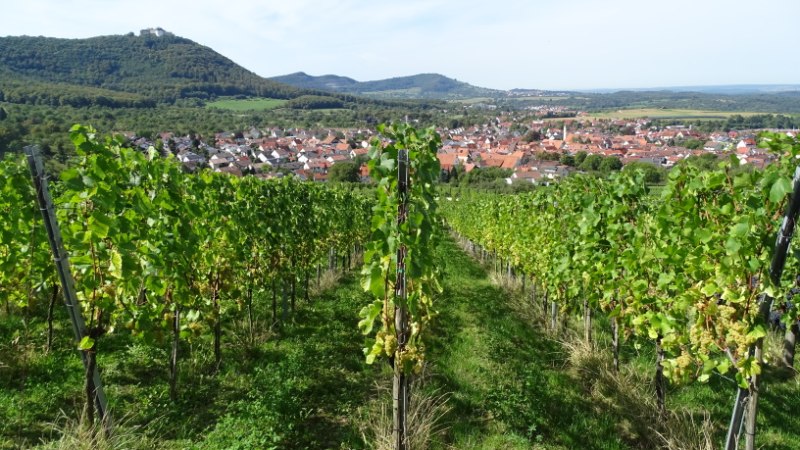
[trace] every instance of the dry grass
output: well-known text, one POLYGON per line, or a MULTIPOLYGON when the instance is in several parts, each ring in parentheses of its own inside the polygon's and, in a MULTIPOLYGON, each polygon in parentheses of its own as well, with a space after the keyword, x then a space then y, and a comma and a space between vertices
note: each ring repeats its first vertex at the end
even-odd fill
POLYGON ((615 415, 624 419, 618 424, 620 435, 630 442, 636 443, 642 448, 654 448, 666 450, 710 450, 716 447, 713 438, 714 429, 708 411, 675 410, 663 414, 659 412, 655 399, 653 380, 641 372, 631 368, 623 367, 619 373, 614 372, 610 364, 611 358, 609 348, 596 348, 580 339, 571 339, 562 343, 568 352, 568 360, 570 368, 585 387, 588 394, 596 404, 596 413, 601 414, 608 411, 613 411, 615 415))
POLYGON ((251 331, 249 320, 245 319, 235 320, 229 333, 234 343, 234 348, 240 349, 244 354, 250 357, 254 357, 258 355, 258 349, 264 344, 273 338, 275 334, 274 328, 276 324, 271 324, 269 319, 260 319, 256 318, 253 322, 253 326, 251 331))
MULTIPOLYGON (((441 439, 448 430, 444 422, 445 417, 451 410, 448 401, 451 394, 425 390, 423 377, 415 380, 412 386, 410 408, 408 419, 408 448, 412 450, 425 450, 431 448, 431 443, 441 439)), ((390 382, 376 386, 376 393, 375 400, 365 408, 360 409, 358 424, 365 444, 370 448, 376 450, 390 450, 394 448, 392 438, 392 427, 393 423, 391 399, 392 395, 390 382)))
POLYGON ((106 433, 106 428, 102 422, 96 422, 91 425, 84 424, 82 420, 76 420, 68 416, 62 411, 60 416, 52 425, 52 436, 53 440, 36 448, 43 450, 140 450, 157 448, 156 440, 145 437, 137 426, 128 426, 124 417, 114 424, 110 433, 106 433))
POLYGON ((654 430, 660 441, 659 448, 666 450, 712 450, 716 448, 713 436, 714 430, 709 414, 703 411, 699 416, 688 411, 671 411, 667 419, 662 425, 663 430, 654 430))
POLYGON ((313 274, 312 278, 309 282, 309 294, 312 299, 319 296, 323 293, 338 286, 343 275, 341 271, 337 270, 324 270, 321 274, 319 283, 316 282, 316 273, 313 274))

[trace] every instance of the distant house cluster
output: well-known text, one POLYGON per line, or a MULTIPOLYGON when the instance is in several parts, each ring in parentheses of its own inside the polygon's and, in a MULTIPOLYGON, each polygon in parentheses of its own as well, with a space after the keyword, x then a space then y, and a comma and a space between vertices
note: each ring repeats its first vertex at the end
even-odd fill
POLYGON ((510 184, 519 182, 541 184, 550 183, 579 169, 563 163, 564 156, 574 156, 581 152, 608 157, 617 157, 623 165, 638 162, 668 168, 688 157, 711 153, 716 155, 735 154, 741 163, 763 168, 772 158, 768 151, 757 147, 754 131, 733 131, 704 134, 685 126, 650 127, 647 119, 632 120, 594 120, 575 118, 519 121, 500 117, 485 125, 441 131, 446 136, 439 154, 442 171, 449 171, 455 166, 467 173, 477 167, 497 167, 511 170, 512 174, 506 181, 510 184), (541 138, 527 142, 518 131, 521 125, 541 138), (702 147, 690 149, 682 145, 686 142, 702 143, 702 147))
MULTIPOLYGON (((236 176, 252 175, 264 178, 272 178, 292 175, 302 180, 327 181, 328 171, 334 164, 352 160, 368 152, 367 141, 373 132, 365 130, 328 130, 324 137, 301 129, 285 130, 275 128, 266 130, 253 129, 245 133, 222 132, 215 135, 213 142, 205 142, 190 136, 176 136, 171 133, 161 133, 155 141, 128 134, 134 145, 143 150, 152 147, 161 148, 163 155, 173 154, 183 165, 186 171, 193 172, 203 168, 236 176)), ((367 171, 362 169, 362 177, 367 178, 367 171)))
MULTIPOLYGON (((437 130, 444 137, 438 156, 444 177, 453 171, 467 173, 477 168, 495 167, 509 170, 508 184, 521 183, 548 184, 581 169, 566 162, 567 157, 581 153, 618 158, 623 165, 637 162, 667 168, 690 156, 712 153, 717 155, 734 154, 742 163, 761 168, 770 162, 771 155, 756 146, 755 132, 742 131, 716 132, 705 134, 684 126, 651 127, 647 119, 629 120, 593 120, 582 118, 520 120, 513 117, 497 117, 484 125, 437 130), (699 144, 690 149, 681 144, 689 141, 699 144), (536 139, 530 139, 522 133, 537 135, 536 139)), ((251 175, 266 178, 294 176, 302 180, 327 181, 330 167, 338 163, 356 160, 361 162, 360 173, 362 181, 368 181, 368 171, 364 162, 374 129, 338 129, 316 130, 270 128, 261 130, 255 128, 243 133, 222 132, 216 134, 209 143, 189 136, 176 136, 171 133, 161 133, 156 142, 128 134, 133 144, 143 149, 155 146, 166 156, 171 152, 189 172, 204 168, 237 176, 251 175)))

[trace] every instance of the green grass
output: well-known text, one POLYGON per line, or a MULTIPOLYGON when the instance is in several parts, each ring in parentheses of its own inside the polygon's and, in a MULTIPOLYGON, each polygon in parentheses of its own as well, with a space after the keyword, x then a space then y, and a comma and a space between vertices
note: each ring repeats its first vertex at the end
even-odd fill
POLYGON ((282 99, 260 98, 255 98, 251 99, 223 99, 210 102, 205 105, 209 108, 215 108, 240 112, 247 111, 261 111, 279 108, 284 105, 287 101, 282 99))
MULTIPOLYGON (((101 341, 99 363, 119 430, 140 440, 129 448, 198 449, 368 449, 363 437, 369 421, 377 421, 376 408, 391 401, 384 389, 379 395, 375 385, 387 386, 389 373, 385 364, 366 365, 361 349, 365 339, 357 332, 357 311, 369 301, 352 274, 308 302, 300 301, 292 322, 270 331, 265 323, 269 308, 267 299, 259 296, 256 311, 260 332, 254 341, 248 340, 242 324, 228 323, 224 336, 223 365, 215 375, 210 341, 199 340, 183 345, 178 402, 174 404, 168 398, 167 373, 168 344, 146 345, 121 331, 101 341)), ((653 349, 646 345, 638 351, 628 343, 623 348, 623 365, 636 383, 615 392, 600 375, 581 371, 560 339, 544 331, 526 298, 502 288, 492 281, 485 269, 459 249, 454 241, 446 239, 438 250, 437 262, 442 270, 444 291, 434 303, 439 314, 432 323, 433 336, 427 341, 427 365, 424 380, 414 386, 431 395, 445 394, 449 397, 431 449, 610 449, 648 448, 640 434, 653 424, 627 406, 646 391, 654 360, 653 349)), ((0 322, 0 449, 25 448, 57 440, 65 418, 77 419, 81 405, 81 363, 74 349, 65 311, 59 308, 56 349, 46 356, 42 351, 42 323, 4 316, 0 322)), ((779 450, 800 448, 800 424, 794 411, 800 400, 799 382, 768 370, 759 420, 759 446, 779 450)), ((722 441, 734 391, 732 383, 715 377, 710 383, 669 388, 669 409, 708 410, 713 421, 716 442, 722 441)), ((606 323, 595 322, 599 349, 607 347, 606 323)), ((608 354, 599 352, 588 365, 595 368, 608 354)))
POLYGON ((565 355, 561 345, 515 314, 508 304, 508 295, 491 283, 485 271, 448 240, 443 244, 440 257, 445 268, 445 293, 435 306, 440 313, 434 325, 438 331, 430 346, 430 359, 435 382, 430 383, 436 388, 452 393, 448 441, 457 449, 497 449, 537 447, 555 449, 616 449, 627 448, 615 434, 614 417, 591 413, 592 405, 587 402, 585 394, 564 369, 565 355))
POLYGON ((455 102, 469 105, 488 102, 493 102, 494 100, 493 98, 487 97, 473 97, 475 98, 470 98, 452 100, 455 102))
POLYGON ((557 96, 514 96, 507 99, 514 101, 538 101, 545 102, 567 100, 571 98, 583 99, 579 97, 557 96))
MULTIPOLYGON (((124 334, 113 335, 101 341, 98 361, 113 415, 123 418, 120 428, 129 433, 133 431, 158 440, 162 448, 231 449, 279 448, 283 449, 336 448, 343 442, 347 448, 363 448, 357 424, 352 420, 358 407, 365 403, 380 369, 366 365, 361 351, 363 340, 356 328, 358 309, 367 302, 353 277, 346 277, 340 286, 313 299, 311 305, 298 300, 298 310, 292 321, 273 334, 264 331, 255 344, 243 345, 245 333, 241 327, 229 323, 224 337, 223 365, 219 373, 213 374, 213 360, 209 342, 198 341, 185 345, 179 385, 179 401, 175 404, 169 401, 167 379, 167 345, 149 346, 124 334)), ((54 425, 62 409, 68 418, 77 419, 81 406, 81 363, 69 340, 71 330, 61 325, 56 333, 59 338, 57 351, 45 356, 36 347, 20 352, 30 357, 25 361, 2 360, 9 368, 0 369, 0 449, 25 447, 59 438, 54 425)), ((263 331, 266 306, 259 316, 263 331)), ((68 323, 64 313, 57 319, 60 324, 68 323)), ((4 356, 8 348, 0 348, 4 356)))

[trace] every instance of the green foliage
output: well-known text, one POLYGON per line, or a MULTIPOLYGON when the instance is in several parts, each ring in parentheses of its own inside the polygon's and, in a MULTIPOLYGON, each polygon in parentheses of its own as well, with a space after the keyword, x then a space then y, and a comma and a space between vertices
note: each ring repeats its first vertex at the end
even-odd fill
POLYGON ((622 169, 622 162, 618 157, 612 156, 605 156, 597 154, 587 154, 584 152, 577 152, 575 159, 575 163, 578 169, 587 172, 600 172, 604 174, 608 174, 622 169))
POLYGON ((503 169, 499 167, 485 167, 481 168, 475 168, 471 171, 460 178, 460 185, 477 185, 489 183, 500 180, 505 183, 504 179, 510 177, 514 171, 510 169, 503 169))
POLYGON ((602 160, 599 167, 599 171, 605 172, 618 171, 622 169, 623 165, 620 159, 612 156, 613 157, 607 157, 602 160))
POLYGON ((588 155, 588 152, 581 150, 575 154, 575 165, 577 166, 582 165, 588 155))
POLYGON ((527 142, 538 141, 542 140, 542 135, 540 131, 536 130, 530 130, 522 137, 522 141, 527 142))
POLYGON ((349 161, 342 161, 331 166, 328 172, 328 181, 333 182, 351 182, 355 183, 360 182, 360 172, 361 168, 360 165, 355 162, 349 161))
MULTIPOLYGON (((578 95, 561 96, 552 100, 551 104, 568 106, 585 111, 619 110, 627 108, 649 108, 712 111, 727 111, 746 112, 753 111, 782 114, 800 113, 800 107, 797 102, 799 94, 795 91, 772 93, 735 94, 737 95, 709 93, 685 92, 654 91, 642 92, 621 91, 610 93, 582 93, 578 95)), ((745 118, 732 124, 734 129, 749 128, 745 125, 756 125, 760 122, 748 122, 745 118), (744 126, 738 127, 738 123, 744 126)), ((717 119, 721 116, 714 116, 708 118, 717 119)), ((519 104, 525 106, 524 101, 519 104)), ((767 122, 762 122, 768 127, 767 122)))
POLYGON ((44 227, 39 221, 38 210, 34 208, 36 195, 30 180, 30 173, 23 158, 15 155, 10 155, 0 161, 0 214, 4 218, 0 223, 0 295, 7 304, 13 304, 19 307, 26 307, 37 293, 47 289, 55 280, 44 227))
MULTIPOLYGON (((549 188, 514 196, 493 196, 473 194, 445 203, 443 210, 451 227, 490 251, 494 251, 526 272, 534 274, 541 289, 565 311, 579 311, 583 299, 620 321, 633 335, 650 340, 660 340, 668 355, 664 371, 673 381, 706 380, 712 372, 726 373, 732 370, 741 383, 762 369, 748 349, 763 333, 763 319, 758 312, 759 297, 766 294, 782 299, 782 291, 768 280, 767 272, 771 259, 778 222, 791 188, 790 181, 800 149, 798 140, 781 135, 766 135, 765 140, 779 159, 762 171, 739 171, 736 158, 704 170, 691 163, 674 167, 658 202, 647 194, 644 171, 630 169, 611 176, 608 180, 577 175, 549 188)), ((581 165, 590 165, 591 154, 581 165)))
MULTIPOLYGON (((0 38, 0 101, 19 104, 82 107, 88 106, 150 108, 156 105, 201 106, 203 102, 220 97, 291 99, 306 95, 331 97, 325 102, 349 106, 357 105, 398 106, 400 103, 391 103, 340 93, 328 93, 315 90, 301 89, 258 76, 209 48, 187 39, 172 35, 158 37, 152 36, 115 35, 80 39, 63 39, 25 36, 0 38)), ((309 108, 314 102, 299 102, 298 107, 309 108)))
POLYGON ((680 166, 690 166, 703 171, 716 170, 720 161, 719 156, 713 153, 705 153, 701 155, 692 155, 682 160, 677 164, 680 166))
MULTIPOLYGON (((75 98, 81 98, 92 105, 103 105, 102 96, 112 99, 131 94, 130 102, 141 101, 140 106, 152 106, 152 102, 172 103, 179 98, 194 98, 205 99, 223 95, 242 95, 277 98, 290 98, 298 95, 298 89, 262 78, 246 70, 210 49, 183 38, 172 36, 146 36, 105 36, 86 39, 64 39, 33 37, 0 37, 0 71, 5 73, 0 88, 5 94, 5 101, 20 103, 39 103, 44 98, 53 98, 67 85, 77 85, 75 98), (82 91, 87 87, 104 89, 108 91, 82 91), (37 92, 45 94, 34 98, 37 92)), ((70 101, 61 100, 59 104, 83 106, 70 101)))
MULTIPOLYGON (((4 121, 0 121, 0 153, 6 151, 19 152, 25 144, 39 144, 47 156, 53 155, 60 163, 67 162, 74 153, 68 137, 69 124, 91 122, 101 129, 135 132, 139 136, 155 137, 162 131, 168 130, 179 136, 192 135, 210 143, 215 133, 223 131, 244 131, 254 127, 260 129, 275 127, 289 130, 300 126, 310 130, 326 127, 371 127, 380 121, 402 120, 405 116, 429 125, 441 119, 443 113, 428 105, 418 103, 401 105, 366 103, 355 104, 354 109, 343 109, 334 111, 304 110, 281 108, 249 112, 243 116, 241 112, 214 108, 160 105, 153 108, 112 108, 108 107, 76 108, 65 106, 52 107, 43 105, 3 104, 10 116, 4 121)), ((247 100, 236 100, 241 103, 247 100)))
POLYGON ((649 184, 660 184, 666 180, 667 173, 666 169, 662 168, 649 163, 637 161, 633 161, 625 165, 622 169, 624 171, 641 171, 644 175, 644 181, 649 184))
POLYGON ((554 152, 550 152, 542 151, 536 153, 536 159, 543 161, 559 161, 563 155, 559 155, 561 154, 554 152))
POLYGON ((590 154, 585 157, 578 167, 582 170, 587 171, 596 171, 600 169, 600 165, 604 158, 602 155, 594 154, 590 154))
POLYGON ((377 183, 377 203, 373 210, 371 239, 366 248, 362 272, 364 289, 372 294, 375 301, 361 310, 359 327, 364 334, 370 334, 377 320, 380 324, 374 340, 364 350, 368 364, 381 357, 391 357, 398 371, 419 373, 423 365, 425 354, 423 336, 434 312, 432 308, 433 295, 440 291, 438 272, 433 255, 437 242, 438 225, 436 215, 435 184, 439 178, 440 166, 436 154, 442 142, 433 128, 419 132, 408 125, 393 125, 389 127, 381 125, 378 130, 389 142, 385 144, 378 138, 373 140, 368 164, 371 178, 377 183), (399 187, 406 182, 398 178, 398 158, 401 151, 407 155, 408 181, 406 194, 401 194, 399 187), (401 209, 406 211, 405 217, 397 217, 401 209), (399 255, 403 256, 403 264, 399 266, 399 255))
MULTIPOLYGON (((215 173, 186 174, 173 158, 164 159, 152 148, 145 153, 125 147, 118 138, 99 139, 93 128, 75 125, 69 134, 78 155, 74 165, 60 174, 60 180, 52 189, 56 195, 57 211, 63 242, 69 255, 80 308, 86 324, 85 338, 76 344, 82 351, 102 348, 101 342, 117 330, 125 330, 148 344, 162 343, 170 332, 175 342, 196 342, 211 334, 217 345, 221 339, 221 321, 252 306, 252 291, 265 291, 276 280, 292 285, 332 251, 344 254, 367 235, 369 202, 358 191, 328 188, 320 184, 298 182, 291 177, 270 181, 249 177, 242 179, 215 173)), ((34 219, 38 213, 25 164, 15 157, 0 164, 4 185, 0 185, 0 207, 6 218, 0 226, 0 286, 5 296, 24 308, 33 292, 53 284, 53 265, 42 228, 34 219)))
POLYGON ((290 100, 284 105, 288 108, 295 109, 335 109, 342 108, 346 105, 341 99, 329 96, 313 95, 304 95, 290 100))
POLYGON ((362 95, 379 98, 415 98, 438 99, 489 97, 501 95, 501 91, 477 87, 437 74, 421 74, 404 77, 399 77, 382 80, 359 82, 350 78, 332 75, 311 76, 301 72, 272 78, 273 80, 300 88, 321 90, 362 95))
POLYGON ((674 145, 686 147, 687 149, 694 150, 702 149, 705 145, 704 141, 699 140, 697 139, 692 138, 681 141, 676 141, 674 145))

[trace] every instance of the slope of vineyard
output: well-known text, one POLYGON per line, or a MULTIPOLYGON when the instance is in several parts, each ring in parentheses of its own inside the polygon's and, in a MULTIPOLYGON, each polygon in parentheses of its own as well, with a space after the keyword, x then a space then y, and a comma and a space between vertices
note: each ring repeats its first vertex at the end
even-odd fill
MULTIPOLYGON (((94 398, 93 390, 101 388, 90 376, 97 358, 120 331, 147 345, 169 343, 170 350, 162 362, 167 365, 169 398, 176 403, 181 397, 180 369, 184 360, 198 357, 192 347, 209 339, 213 350, 212 368, 216 372, 224 365, 223 341, 232 337, 226 324, 241 322, 247 340, 256 336, 256 299, 266 303, 271 295, 271 305, 262 305, 261 310, 271 310, 270 329, 289 320, 299 297, 308 298, 311 278, 325 267, 348 266, 367 230, 369 201, 357 192, 287 179, 265 181, 254 177, 238 178, 206 172, 196 175, 184 174, 176 160, 164 160, 151 149, 147 154, 123 147, 115 140, 100 141, 91 128, 75 126, 70 134, 80 157, 50 188, 57 193, 55 203, 64 247, 69 252, 80 317, 85 325, 73 323, 87 367, 86 398, 94 398)), ((47 352, 52 348, 54 307, 60 292, 44 227, 38 215, 33 186, 23 161, 8 157, 0 166, 3 183, 0 207, 6 219, 0 229, 0 287, 7 317, 27 317, 47 299, 47 352)), ((96 408, 102 416, 103 404, 86 401, 84 414, 91 423, 96 408)))
POLYGON ((377 204, 357 191, 289 180, 240 179, 212 173, 184 174, 173 160, 126 148, 113 139, 100 140, 92 128, 75 126, 71 135, 79 157, 50 187, 74 277, 79 311, 87 326, 73 338, 28 169, 22 160, 9 156, 0 165, 0 373, 0 448, 52 447, 62 436, 81 436, 77 418, 91 423, 93 380, 77 355, 98 366, 115 425, 116 448, 368 448, 391 435, 391 401, 385 392, 389 374, 413 374, 409 434, 434 448, 651 448, 682 434, 721 441, 736 386, 760 387, 757 445, 788 450, 800 445, 793 405, 800 400, 796 379, 779 365, 759 304, 770 293, 788 323, 797 317, 785 294, 799 265, 790 257, 783 284, 769 278, 779 220, 792 188, 790 178, 800 146, 794 139, 769 135, 778 159, 764 171, 741 170, 733 161, 706 173, 687 166, 674 169, 658 197, 650 193, 640 174, 624 172, 607 180, 580 176, 527 194, 500 196, 476 193, 434 200, 431 184, 413 181, 435 178, 437 137, 402 126, 383 131, 394 142, 373 147, 372 169, 381 172, 377 204), (484 268, 433 229, 437 202, 460 243, 484 268), (402 148, 410 150, 410 185, 393 175, 402 148), (349 276, 370 234, 361 284, 349 276), (366 340, 357 330, 368 333, 380 316, 379 332, 366 340), (397 319, 407 313, 406 338, 397 319), (408 299, 399 300, 404 286, 408 270, 408 299), (749 349, 763 347, 766 363, 749 349), (385 344, 396 335, 398 346, 385 344))
MULTIPOLYGON (((223 342, 228 361, 216 376, 211 374, 212 346, 208 338, 192 342, 194 356, 183 365, 182 384, 186 385, 178 403, 169 402, 166 357, 170 347, 164 343, 147 344, 123 331, 108 337, 99 359, 122 433, 129 440, 126 449, 240 448, 366 448, 361 433, 371 438, 370 430, 387 398, 374 392, 376 383, 386 386, 388 367, 380 365, 367 366, 360 350, 364 339, 355 329, 358 308, 370 300, 353 277, 345 276, 338 287, 300 303, 293 321, 270 332, 265 325, 271 314, 268 296, 256 296, 257 340, 246 341, 247 329, 231 321, 226 326, 235 337, 223 342)), ((630 434, 632 416, 618 405, 593 405, 586 374, 571 372, 567 351, 546 331, 541 321, 534 320, 522 310, 530 296, 512 296, 496 286, 481 266, 446 239, 435 253, 445 291, 437 300, 440 314, 429 347, 430 365, 418 386, 429 396, 447 394, 449 410, 440 420, 443 432, 434 437, 431 448, 479 449, 484 448, 529 449, 535 443, 547 449, 594 448, 616 449, 641 448, 630 434)), ((62 430, 67 419, 58 411, 75 420, 80 410, 82 367, 72 344, 66 311, 58 304, 54 348, 49 354, 42 353, 46 331, 41 318, 32 322, 18 345, 9 345, 13 330, 24 330, 21 317, 0 321, 4 367, 0 367, 0 417, 7 418, 0 430, 0 448, 31 447, 42 440, 49 442, 60 437, 51 424, 62 430)), ((716 421, 726 420, 731 393, 727 381, 713 378, 710 383, 670 391, 670 407, 710 408, 716 421)), ((767 447, 790 450, 800 443, 787 418, 769 414, 763 425, 768 429, 767 447)), ((799 401, 793 381, 772 386, 764 400, 770 409, 799 401)), ((654 356, 651 346, 637 352, 630 346, 622 351, 631 371, 654 356)), ((642 420, 635 425, 645 430, 649 424, 642 420)), ((41 305, 30 312, 41 313, 46 305, 41 305)))
POLYGON ((734 376, 738 385, 752 396, 759 395, 759 375, 765 370, 760 355, 767 331, 766 314, 774 297, 774 310, 783 311, 784 324, 797 321, 797 312, 785 298, 797 272, 797 261, 792 257, 782 284, 773 257, 782 213, 786 209, 800 145, 792 138, 772 134, 765 139, 779 157, 763 171, 738 170, 735 158, 713 171, 703 172, 688 166, 673 169, 660 197, 649 196, 641 174, 623 173, 608 180, 577 176, 549 188, 518 196, 471 195, 445 202, 442 210, 455 231, 470 240, 471 244, 506 261, 508 272, 530 277, 544 304, 552 306, 551 328, 557 329, 561 314, 583 314, 585 326, 584 340, 592 342, 592 316, 599 312, 611 320, 615 335, 614 354, 619 354, 619 335, 635 344, 650 342, 658 351, 653 365, 659 406, 665 408, 665 377, 678 384, 692 380, 708 381, 713 375, 734 376))

